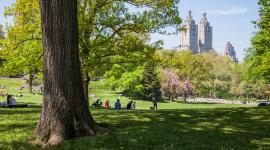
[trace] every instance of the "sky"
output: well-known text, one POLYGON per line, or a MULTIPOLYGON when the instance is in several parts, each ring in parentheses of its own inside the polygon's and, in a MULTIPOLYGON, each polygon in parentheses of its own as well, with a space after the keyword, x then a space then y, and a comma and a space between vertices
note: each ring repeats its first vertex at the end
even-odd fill
MULTIPOLYGON (((186 18, 188 10, 191 10, 193 17, 197 24, 199 23, 201 17, 203 12, 206 12, 208 20, 213 28, 213 48, 221 54, 224 54, 225 44, 229 41, 232 43, 236 50, 236 54, 240 62, 244 56, 244 49, 250 47, 250 39, 253 35, 256 30, 251 22, 258 19, 258 11, 259 7, 257 4, 257 0, 180 0, 179 7, 180 14, 183 20, 186 18)), ((164 48, 169 49, 173 49, 180 45, 180 35, 169 35, 151 34, 151 42, 159 40, 164 40, 164 48)), ((4 24, 13 22, 11 18, 6 18, 3 14, 5 6, 11 5, 15 0, 0 0, 0 24, 4 24)))
MULTIPOLYGON (((181 16, 183 20, 186 18, 188 10, 192 10, 192 15, 196 23, 199 24, 203 12, 206 12, 208 20, 213 28, 213 47, 219 54, 224 54, 225 49, 225 45, 229 40, 235 48, 238 59, 242 62, 244 55, 244 49, 250 47, 250 40, 256 30, 251 22, 258 19, 258 14, 259 7, 257 4, 258 0, 180 0, 179 8, 181 16)), ((166 36, 155 34, 152 37, 152 41, 155 41, 161 38, 164 42, 164 48, 171 49, 180 45, 180 35, 174 35, 166 36)))
POLYGON ((9 17, 10 18, 6 18, 4 15, 4 10, 6 6, 10 6, 11 4, 15 2, 15 0, 0 0, 0 24, 5 25, 7 23, 11 23, 12 21, 13 20, 9 17))

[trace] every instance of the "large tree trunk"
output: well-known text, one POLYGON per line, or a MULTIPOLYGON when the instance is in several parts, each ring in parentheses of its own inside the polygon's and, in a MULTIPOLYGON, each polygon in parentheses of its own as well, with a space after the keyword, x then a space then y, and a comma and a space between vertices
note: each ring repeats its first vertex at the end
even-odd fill
POLYGON ((43 105, 40 119, 35 131, 39 139, 48 144, 57 144, 63 140, 72 138, 76 136, 80 136, 95 135, 97 131, 101 129, 93 119, 86 102, 82 82, 82 78, 80 68, 79 54, 78 37, 77 10, 77 1, 75 0, 70 1, 62 0, 40 0, 40 4, 42 24, 44 55, 44 94, 43 105))

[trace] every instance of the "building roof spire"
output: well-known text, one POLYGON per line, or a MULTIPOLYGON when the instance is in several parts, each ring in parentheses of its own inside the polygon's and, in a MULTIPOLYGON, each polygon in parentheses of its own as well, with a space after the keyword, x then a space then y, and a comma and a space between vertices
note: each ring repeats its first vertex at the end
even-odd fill
POLYGON ((206 13, 205 11, 203 14, 203 19, 206 20, 207 20, 206 13))
POLYGON ((193 19, 191 10, 189 10, 188 13, 188 15, 185 21, 187 25, 194 24, 195 24, 195 21, 193 19))
POLYGON ((192 18, 192 14, 191 16, 192 11, 190 9, 188 12, 188 17, 192 18))
POLYGON ((205 12, 202 14, 201 22, 199 23, 206 25, 210 25, 207 19, 207 16, 205 12))

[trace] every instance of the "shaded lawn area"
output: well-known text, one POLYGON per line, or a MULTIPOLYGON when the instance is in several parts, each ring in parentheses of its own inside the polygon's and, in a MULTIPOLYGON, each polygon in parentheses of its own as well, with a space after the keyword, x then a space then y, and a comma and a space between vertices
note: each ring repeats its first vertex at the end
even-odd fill
MULTIPOLYGON (((260 108, 254 107, 252 108, 222 108, 200 109, 161 110, 155 111, 145 110, 127 111, 121 111, 98 109, 92 109, 92 113, 98 122, 102 122, 109 123, 110 127, 108 132, 94 137, 88 137, 67 141, 54 148, 55 149, 117 149, 158 149, 162 150, 167 149, 270 149, 270 108, 260 108)), ((34 107, 32 108, 0 109, 0 149, 38 149, 38 147, 33 146, 28 143, 29 140, 33 139, 32 132, 38 120, 41 107, 34 107)))

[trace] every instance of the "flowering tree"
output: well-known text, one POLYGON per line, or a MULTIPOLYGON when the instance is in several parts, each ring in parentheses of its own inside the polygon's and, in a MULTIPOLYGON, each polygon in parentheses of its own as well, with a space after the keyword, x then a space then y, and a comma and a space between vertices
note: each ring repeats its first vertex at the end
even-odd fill
POLYGON ((188 80, 186 80, 182 83, 181 87, 184 100, 185 102, 186 100, 186 98, 190 95, 192 95, 193 97, 194 94, 192 86, 188 80))
POLYGON ((161 90, 164 96, 168 97, 171 101, 178 97, 181 93, 181 86, 179 77, 172 71, 168 70, 162 70, 161 73, 161 90))
POLYGON ((170 101, 172 101, 179 96, 181 96, 181 94, 186 102, 186 98, 190 95, 194 95, 192 86, 188 80, 182 81, 180 80, 179 76, 176 75, 173 71, 164 69, 166 70, 164 70, 161 71, 161 90, 164 96, 168 97, 170 101))

